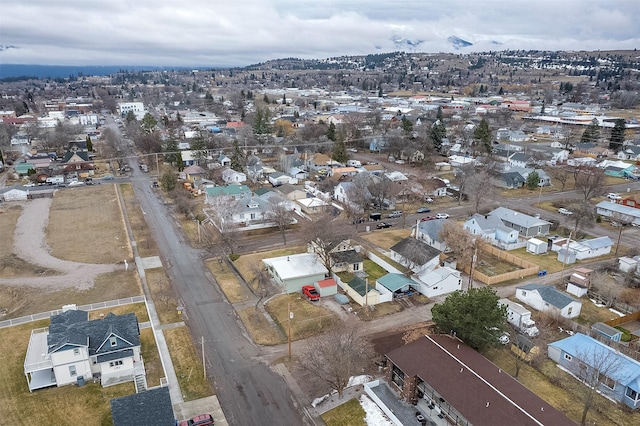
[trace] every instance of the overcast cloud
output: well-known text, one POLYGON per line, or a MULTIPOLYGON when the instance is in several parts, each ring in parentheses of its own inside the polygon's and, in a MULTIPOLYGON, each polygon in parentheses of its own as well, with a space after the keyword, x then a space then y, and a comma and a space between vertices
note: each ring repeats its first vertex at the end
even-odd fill
POLYGON ((456 36, 474 44, 457 52, 517 49, 562 50, 600 50, 633 49, 640 46, 640 8, 638 0, 448 0, 395 1, 373 0, 235 0, 0 0, 0 63, 80 65, 241 66, 283 57, 316 58, 404 50, 422 52, 456 52, 447 37, 456 36), (404 40, 421 41, 415 48, 407 44, 404 40))

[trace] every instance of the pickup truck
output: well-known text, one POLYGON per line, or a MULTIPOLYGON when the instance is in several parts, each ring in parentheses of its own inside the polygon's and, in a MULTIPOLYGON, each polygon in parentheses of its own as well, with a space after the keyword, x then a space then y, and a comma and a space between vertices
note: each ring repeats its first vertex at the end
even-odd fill
POLYGON ((317 291, 314 286, 310 285, 308 285, 302 287, 302 293, 307 297, 309 301, 316 301, 320 300, 320 295, 317 291))

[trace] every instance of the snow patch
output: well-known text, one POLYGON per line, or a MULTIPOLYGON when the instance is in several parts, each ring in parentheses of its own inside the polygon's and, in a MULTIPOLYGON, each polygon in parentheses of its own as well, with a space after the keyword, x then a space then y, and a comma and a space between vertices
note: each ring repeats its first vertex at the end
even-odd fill
POLYGON ((362 407, 366 414, 365 419, 365 423, 369 426, 394 426, 394 423, 389 420, 388 418, 378 406, 376 403, 371 400, 368 396, 363 394, 360 398, 359 401, 362 407))
POLYGON ((626 315, 612 308, 609 308, 609 312, 610 311, 615 314, 619 316, 620 317, 622 317, 626 315))

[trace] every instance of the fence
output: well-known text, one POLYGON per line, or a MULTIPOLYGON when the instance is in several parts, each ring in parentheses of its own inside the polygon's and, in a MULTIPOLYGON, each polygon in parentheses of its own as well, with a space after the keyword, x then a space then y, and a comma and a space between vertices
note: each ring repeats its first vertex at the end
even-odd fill
MULTIPOLYGON (((82 310, 89 311, 131 304, 145 302, 145 296, 141 295, 142 296, 135 296, 116 300, 101 302, 85 305, 78 306, 77 309, 82 310)), ((0 329, 45 319, 49 319, 52 315, 56 315, 62 313, 62 309, 59 309, 16 318, 0 321, 0 329)))
POLYGON ((613 327, 619 326, 619 325, 634 321, 640 321, 640 311, 638 311, 633 313, 626 315, 622 317, 611 319, 613 320, 604 321, 604 323, 613 327))
MULTIPOLYGON (((523 278, 523 277, 537 274, 539 270, 539 266, 501 250, 491 246, 486 246, 482 249, 487 253, 500 259, 522 268, 515 271, 505 273, 491 276, 484 274, 476 269, 473 273, 474 279, 489 285, 495 284, 506 281, 523 278)), ((461 267, 468 275, 470 272, 470 266, 465 265, 461 267)))

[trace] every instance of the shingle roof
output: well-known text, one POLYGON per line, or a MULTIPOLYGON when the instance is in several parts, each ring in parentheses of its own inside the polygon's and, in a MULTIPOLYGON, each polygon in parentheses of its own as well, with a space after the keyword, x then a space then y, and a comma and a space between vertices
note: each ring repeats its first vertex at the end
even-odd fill
POLYGON ((613 245, 613 243, 609 237, 607 236, 602 236, 604 237, 593 238, 595 239, 583 240, 581 242, 582 244, 587 246, 592 249, 597 249, 605 247, 609 247, 613 245))
POLYGON ((123 397, 117 398, 110 400, 111 413, 114 426, 175 426, 176 423, 173 411, 168 387, 161 387, 123 397))
POLYGON ((357 253, 355 249, 347 250, 335 252, 331 253, 331 257, 334 262, 339 264, 344 263, 353 264, 363 262, 363 258, 357 253))
POLYGON ((496 216, 502 220, 507 221, 526 228, 530 228, 534 226, 539 226, 550 225, 551 223, 532 216, 527 215, 504 207, 499 207, 488 214, 491 216, 496 216))
POLYGON ((391 247, 391 250, 411 261, 417 265, 421 265, 440 255, 441 251, 424 243, 424 242, 411 237, 407 237, 391 247))
POLYGON ((368 287, 369 292, 370 291, 375 288, 372 284, 367 285, 366 281, 359 277, 355 277, 350 281, 349 281, 348 285, 361 296, 365 296, 368 287))
POLYGON ((522 289, 532 291, 537 291, 540 295, 543 300, 561 309, 573 302, 580 302, 575 299, 561 292, 552 286, 539 284, 526 284, 528 285, 518 286, 517 289, 522 289))
POLYGON ((485 425, 502 425, 506 423, 516 425, 576 425, 569 418, 525 387, 480 354, 457 339, 446 335, 433 335, 422 338, 389 352, 385 355, 409 377, 418 377, 434 389, 443 399, 457 410, 470 424, 485 425))

